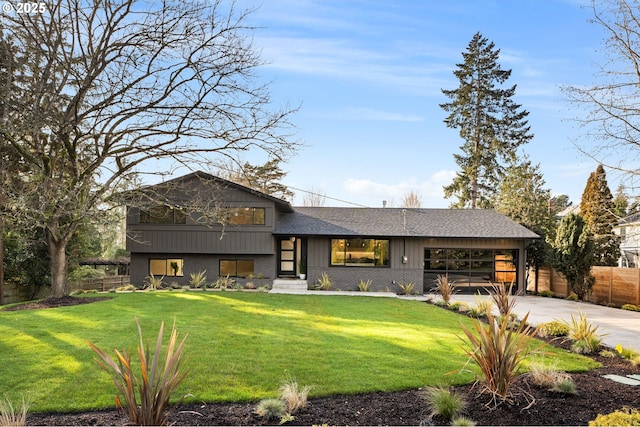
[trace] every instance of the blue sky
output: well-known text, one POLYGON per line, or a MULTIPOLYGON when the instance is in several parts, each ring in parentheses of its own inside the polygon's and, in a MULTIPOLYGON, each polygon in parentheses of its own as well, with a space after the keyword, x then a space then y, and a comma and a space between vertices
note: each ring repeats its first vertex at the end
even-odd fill
MULTIPOLYGON (((254 44, 268 64, 260 70, 260 77, 273 80, 271 89, 275 105, 301 104, 301 110, 291 118, 297 128, 297 138, 306 146, 283 167, 288 173, 284 183, 298 189, 316 190, 328 195, 326 206, 348 206, 342 201, 378 208, 384 199, 398 207, 404 194, 413 190, 421 195, 423 207, 446 207, 455 200, 444 199, 442 187, 450 183, 457 169, 453 157, 462 143, 457 130, 447 128, 443 122, 446 114, 438 105, 447 101, 440 89, 454 89, 459 85, 453 73, 474 33, 479 31, 501 50, 499 61, 503 68, 513 70, 508 84, 517 84, 515 101, 530 112, 529 119, 534 139, 522 149, 534 163, 539 163, 547 185, 554 195, 567 194, 575 204, 579 201, 589 174, 597 165, 578 151, 572 143, 581 133, 571 119, 582 113, 564 99, 560 89, 564 85, 579 86, 593 84, 597 62, 604 62, 600 52, 605 34, 597 25, 589 23, 590 13, 585 1, 572 0, 343 0, 266 0, 250 18, 251 23, 261 27, 254 33, 254 44)), ((619 176, 608 171, 609 187, 615 192, 619 176)), ((293 204, 302 204, 302 193, 298 191, 293 204)), ((246 157, 252 163, 259 163, 262 159, 246 157)))

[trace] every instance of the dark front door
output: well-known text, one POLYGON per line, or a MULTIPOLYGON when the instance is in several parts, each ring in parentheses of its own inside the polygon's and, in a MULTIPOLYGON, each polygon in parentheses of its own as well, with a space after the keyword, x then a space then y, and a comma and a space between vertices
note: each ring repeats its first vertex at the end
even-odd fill
POLYGON ((279 240, 278 269, 278 276, 283 277, 296 277, 296 243, 294 238, 284 238, 279 240))

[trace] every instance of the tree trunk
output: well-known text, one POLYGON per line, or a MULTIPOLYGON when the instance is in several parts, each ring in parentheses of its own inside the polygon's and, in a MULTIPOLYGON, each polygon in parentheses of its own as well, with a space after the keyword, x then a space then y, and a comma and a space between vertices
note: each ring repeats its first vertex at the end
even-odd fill
POLYGON ((48 247, 50 256, 51 282, 51 297, 56 298, 61 298, 69 295, 70 292, 67 281, 67 261, 66 248, 68 239, 62 238, 56 238, 48 229, 47 233, 48 239, 48 247))

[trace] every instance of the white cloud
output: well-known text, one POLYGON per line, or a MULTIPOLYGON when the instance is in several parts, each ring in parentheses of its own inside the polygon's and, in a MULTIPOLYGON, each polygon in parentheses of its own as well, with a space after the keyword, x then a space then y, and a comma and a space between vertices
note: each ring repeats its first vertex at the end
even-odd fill
POLYGON ((350 178, 344 181, 344 189, 349 195, 362 201, 363 204, 376 207, 382 205, 382 201, 386 200, 389 205, 396 205, 400 203, 404 195, 411 191, 418 193, 421 197, 423 207, 445 207, 449 204, 444 200, 443 191, 443 186, 448 185, 456 175, 455 171, 443 170, 434 173, 427 180, 421 181, 413 178, 395 182, 380 182, 369 179, 364 179, 350 178))

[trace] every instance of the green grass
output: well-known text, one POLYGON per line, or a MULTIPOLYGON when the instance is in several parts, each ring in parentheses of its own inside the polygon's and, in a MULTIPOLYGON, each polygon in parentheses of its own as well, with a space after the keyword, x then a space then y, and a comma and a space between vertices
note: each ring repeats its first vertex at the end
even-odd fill
MULTIPOLYGON (((310 396, 377 391, 390 391, 434 385, 456 385, 474 380, 472 374, 459 372, 467 360, 462 348, 460 322, 471 325, 465 317, 421 302, 369 297, 276 295, 263 293, 223 292, 148 292, 114 295, 110 301, 54 309, 0 312, 0 391, 14 401, 28 395, 33 404, 30 411, 80 411, 114 406, 115 389, 109 377, 93 360, 94 355, 86 342, 91 341, 112 355, 115 348, 134 350, 137 342, 136 316, 140 321, 145 338, 154 341, 162 320, 170 326, 175 320, 179 336, 189 333, 185 348, 189 373, 177 393, 194 395, 186 401, 254 401, 277 396, 279 386, 285 378, 294 378, 302 385, 314 385, 310 396)), ((584 370, 596 365, 589 359, 563 351, 557 351, 557 370, 584 370)))

